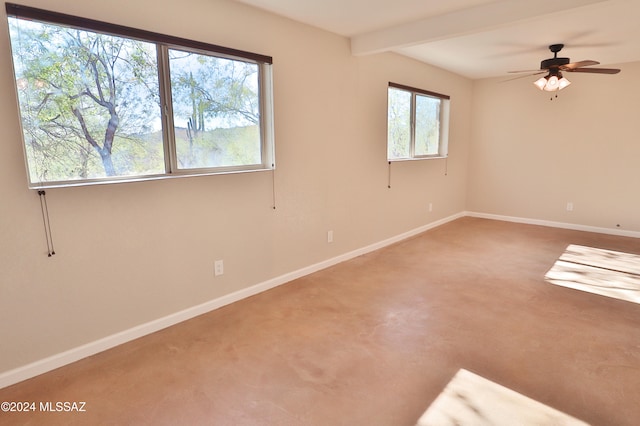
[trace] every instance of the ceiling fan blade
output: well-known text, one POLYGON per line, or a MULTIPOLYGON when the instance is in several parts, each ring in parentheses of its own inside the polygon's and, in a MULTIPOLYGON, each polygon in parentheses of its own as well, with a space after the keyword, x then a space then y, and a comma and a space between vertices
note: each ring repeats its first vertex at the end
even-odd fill
POLYGON ((562 70, 571 70, 582 67, 595 65, 599 65, 600 63, 596 61, 590 60, 584 60, 582 61, 581 61, 560 66, 561 71, 562 70))
POLYGON ((519 73, 530 72, 528 73, 537 72, 544 72, 547 70, 543 70, 538 69, 534 70, 522 70, 512 71, 508 71, 508 73, 519 73))
POLYGON ((590 73, 603 74, 616 74, 620 72, 620 69, 604 68, 578 68, 574 69, 570 69, 565 71, 572 72, 590 73))
POLYGON ((533 76, 546 73, 547 71, 548 70, 543 70, 530 74, 528 74, 519 76, 504 80, 500 81, 500 83, 508 82, 511 81, 524 78, 533 76))

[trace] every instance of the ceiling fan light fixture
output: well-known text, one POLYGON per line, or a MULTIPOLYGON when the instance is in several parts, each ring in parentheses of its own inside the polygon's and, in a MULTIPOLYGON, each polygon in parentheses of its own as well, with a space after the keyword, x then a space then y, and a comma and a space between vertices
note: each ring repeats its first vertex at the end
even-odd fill
POLYGON ((569 80, 561 76, 553 75, 550 74, 537 80, 532 84, 536 85, 540 90, 551 92, 560 90, 566 87, 572 83, 569 80))

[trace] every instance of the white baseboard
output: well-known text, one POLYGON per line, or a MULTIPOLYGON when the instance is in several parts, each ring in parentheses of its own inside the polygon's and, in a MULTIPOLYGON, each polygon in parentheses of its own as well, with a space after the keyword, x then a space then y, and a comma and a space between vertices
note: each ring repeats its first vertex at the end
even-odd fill
POLYGON ((543 220, 499 215, 467 211, 463 214, 467 216, 487 219, 504 221, 552 227, 589 232, 606 234, 636 238, 640 238, 640 232, 620 229, 606 228, 568 223, 543 220))
POLYGON ((133 340, 179 323, 278 286, 304 276, 387 246, 411 237, 464 216, 464 212, 456 214, 373 244, 355 250, 274 278, 201 304, 140 325, 89 343, 20 367, 4 372, 0 374, 0 389, 28 379, 133 340))

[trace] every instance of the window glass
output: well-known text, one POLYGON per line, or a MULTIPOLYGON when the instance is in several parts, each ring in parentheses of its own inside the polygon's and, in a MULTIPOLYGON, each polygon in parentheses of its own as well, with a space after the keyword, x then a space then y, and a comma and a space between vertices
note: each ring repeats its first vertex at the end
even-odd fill
POLYGON ((388 158, 410 158, 411 127, 411 93, 403 90, 389 88, 388 95, 388 158))
POLYGON ((431 92, 397 84, 389 83, 388 92, 387 143, 388 161, 433 158, 447 157, 449 97, 431 92))
POLYGON ((170 48, 169 53, 173 107, 173 122, 176 140, 177 164, 178 169, 205 168, 227 166, 254 165, 261 163, 262 150, 260 126, 259 69, 257 64, 228 59, 170 48))
POLYGON ((30 187, 36 188, 148 179, 164 177, 269 169, 274 167, 271 74, 271 57, 48 11, 6 3, 25 155, 30 187))
POLYGON ((162 138, 156 49, 153 44, 124 38, 42 23, 9 18, 17 90, 25 147, 31 182, 68 181, 109 177, 145 175, 163 173, 165 169, 162 138))
POLYGON ((437 155, 439 146, 440 134, 440 121, 439 117, 440 105, 440 99, 421 95, 416 95, 415 102, 415 115, 416 119, 415 140, 415 156, 437 155))

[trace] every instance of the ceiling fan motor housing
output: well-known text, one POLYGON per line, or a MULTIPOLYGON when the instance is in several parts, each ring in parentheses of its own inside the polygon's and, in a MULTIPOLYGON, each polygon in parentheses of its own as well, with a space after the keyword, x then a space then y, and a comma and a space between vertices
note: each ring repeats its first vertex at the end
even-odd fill
POLYGON ((542 61, 540 65, 540 69, 547 69, 558 68, 561 66, 566 65, 570 63, 570 58, 556 57, 554 58, 547 59, 542 61))
POLYGON ((549 46, 549 50, 554 54, 554 57, 549 59, 544 60, 541 62, 540 69, 542 70, 546 69, 552 71, 558 71, 560 66, 566 65, 570 63, 570 58, 557 57, 558 52, 560 52, 564 46, 564 44, 553 44, 549 46))

